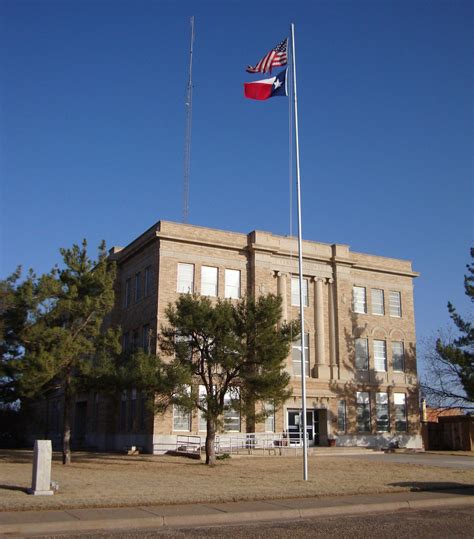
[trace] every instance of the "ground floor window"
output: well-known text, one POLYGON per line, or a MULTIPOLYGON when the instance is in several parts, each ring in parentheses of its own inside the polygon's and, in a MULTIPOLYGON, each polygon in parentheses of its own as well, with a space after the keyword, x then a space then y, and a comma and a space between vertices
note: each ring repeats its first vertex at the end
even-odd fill
POLYGON ((146 426, 146 412, 147 396, 145 392, 141 392, 140 405, 140 421, 139 419, 140 430, 144 430, 146 426))
POLYGON ((131 390, 130 411, 128 419, 128 431, 132 431, 135 425, 136 415, 136 403, 137 393, 135 388, 131 390))
POLYGON ((395 427, 396 431, 407 431, 407 420, 406 399, 406 395, 403 393, 394 393, 395 420, 395 427))
MULTIPOLYGON (((203 410, 199 410, 199 431, 207 431, 207 422, 205 413, 203 410)), ((207 408, 206 403, 206 389, 204 385, 200 385, 199 388, 199 398, 200 404, 203 408, 207 408)))
POLYGON ((231 388, 226 394, 224 398, 224 406, 225 406, 223 415, 224 423, 224 430, 229 431, 240 432, 240 411, 232 406, 232 402, 239 398, 238 388, 231 388))
POLYGON ((127 400, 127 392, 123 391, 121 395, 119 421, 120 430, 125 431, 126 426, 126 422, 127 400))
POLYGON ((369 392, 357 392, 356 401, 357 430, 360 432, 370 432, 370 399, 369 392))
POLYGON ((51 420, 52 426, 52 432, 56 434, 60 434, 60 405, 59 401, 53 401, 52 406, 52 416, 51 420))
POLYGON ((337 415, 338 429, 339 432, 345 432, 346 430, 346 404, 345 400, 340 400, 338 403, 338 411, 337 415))
POLYGON ((181 406, 175 404, 173 407, 173 430, 178 431, 190 431, 191 421, 191 415, 188 409, 181 406))
POLYGON ((382 432, 389 432, 389 416, 388 393, 381 392, 376 394, 376 411, 377 431, 382 432))
POLYGON ((266 403, 265 404, 265 412, 268 414, 265 420, 265 432, 271 432, 271 433, 275 432, 275 408, 273 402, 268 402, 266 403))

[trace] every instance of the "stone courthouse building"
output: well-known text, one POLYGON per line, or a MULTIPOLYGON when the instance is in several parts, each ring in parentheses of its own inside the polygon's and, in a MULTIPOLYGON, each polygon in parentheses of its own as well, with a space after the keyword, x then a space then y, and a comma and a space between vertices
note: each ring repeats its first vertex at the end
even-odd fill
MULTIPOLYGON (((404 447, 421 447, 415 347, 415 329, 413 295, 413 279, 418 276, 408 261, 352 252, 347 245, 303 241, 303 260, 305 319, 305 335, 303 340, 306 351, 307 422, 310 445, 327 445, 329 439, 335 439, 337 445, 380 446, 396 440, 404 447)), ((157 341, 149 337, 157 334, 166 322, 165 309, 183 293, 190 292, 207 296, 234 299, 244 295, 281 294, 283 302, 283 319, 290 320, 299 316, 297 239, 261 231, 244 234, 164 221, 160 221, 125 247, 112 247, 110 254, 118 269, 116 306, 112 314, 112 323, 122 326, 124 348, 140 346, 153 353, 157 341)), ((113 409, 100 393, 77 401, 75 413, 75 438, 82 436, 86 446, 94 446, 102 450, 120 449, 128 445, 140 446, 150 452, 168 443, 174 444, 178 435, 205 435, 205 425, 198 413, 188 414, 176 407, 163 415, 151 413, 146 406, 144 397, 135 391, 123 392, 113 409)), ((301 400, 300 340, 293 343, 286 367, 291 376, 292 395, 282 408, 257 425, 257 433, 283 434, 291 441, 299 436, 301 400)), ((229 411, 224 419, 226 436, 238 436, 245 431, 244 419, 236 412, 229 411)))

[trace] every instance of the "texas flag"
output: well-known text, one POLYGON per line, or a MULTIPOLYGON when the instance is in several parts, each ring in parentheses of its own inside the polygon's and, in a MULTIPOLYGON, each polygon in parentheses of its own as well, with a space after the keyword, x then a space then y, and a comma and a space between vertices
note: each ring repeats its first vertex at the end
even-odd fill
POLYGON ((244 94, 246 98, 260 100, 265 100, 271 97, 278 96, 288 96, 286 80, 287 68, 275 76, 270 78, 248 83, 244 83, 244 94))

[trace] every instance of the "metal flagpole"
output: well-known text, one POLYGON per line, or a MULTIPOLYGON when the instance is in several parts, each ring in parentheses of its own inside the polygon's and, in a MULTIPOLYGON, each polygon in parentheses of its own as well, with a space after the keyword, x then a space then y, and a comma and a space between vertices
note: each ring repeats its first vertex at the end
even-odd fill
POLYGON ((303 271, 302 248, 302 230, 301 207, 300 167, 299 150, 298 117, 296 79, 294 24, 291 22, 292 54, 293 89, 296 155, 296 174, 297 196, 298 234, 299 283, 300 301, 301 344, 301 369, 302 413, 303 435, 303 479, 308 481, 308 459, 307 436, 306 397, 305 346, 304 317, 303 271))

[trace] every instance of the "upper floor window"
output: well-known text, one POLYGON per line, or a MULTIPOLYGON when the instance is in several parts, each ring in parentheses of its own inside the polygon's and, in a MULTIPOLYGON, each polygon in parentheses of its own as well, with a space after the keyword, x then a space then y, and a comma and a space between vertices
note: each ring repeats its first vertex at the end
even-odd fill
POLYGON ((125 282, 125 294, 124 303, 125 307, 129 307, 130 306, 131 294, 131 278, 127 278, 125 282))
POLYGON ((395 317, 401 317, 402 315, 401 304, 401 296, 400 292, 396 291, 390 291, 389 294, 389 312, 390 316, 395 317))
POLYGON ((356 410, 357 430, 360 432, 370 432, 371 428, 370 423, 371 422, 370 415, 370 397, 369 392, 357 392, 356 397, 356 410))
POLYGON ((384 291, 381 289, 372 289, 372 314, 379 315, 385 315, 384 304, 384 291))
POLYGON ((240 298, 240 270, 225 269, 225 297, 227 298, 236 299, 240 298))
POLYGON ((129 332, 125 332, 122 336, 122 351, 128 351, 130 347, 130 334, 129 332))
MULTIPOLYGON (((292 277, 291 282, 291 304, 294 306, 300 306, 300 296, 299 277, 292 277)), ((303 279, 303 306, 309 306, 308 289, 308 279, 303 279)))
POLYGON ((138 302, 141 298, 142 294, 141 283, 141 272, 137 272, 135 275, 135 301, 138 302))
POLYGON ((393 370, 396 371, 403 372, 405 368, 404 346, 403 342, 399 341, 392 341, 392 356, 393 370))
MULTIPOLYGON (((293 374, 297 376, 301 376, 301 337, 292 343, 292 366, 293 374)), ((304 342, 305 368, 305 376, 309 376, 309 367, 310 363, 309 352, 309 333, 305 333, 304 342)))
POLYGON ((406 395, 403 393, 394 393, 395 420, 395 427, 396 431, 407 431, 407 420, 406 399, 406 395))
POLYGON ((207 296, 216 297, 218 292, 218 267, 201 266, 201 294, 207 296))
POLYGON ((366 291, 366 287, 353 286, 353 310, 355 313, 359 313, 363 314, 367 313, 366 291))
POLYGON ((151 291, 151 266, 149 266, 145 268, 144 273, 144 297, 148 297, 150 295, 151 291))
POLYGON ((368 343, 367 339, 363 338, 356 338, 355 341, 355 362, 357 370, 368 370, 368 343))
POLYGON ((139 339, 139 333, 138 329, 132 332, 132 350, 135 351, 137 350, 140 344, 139 339))
POLYGON ((151 329, 149 324, 147 324, 143 326, 142 331, 142 346, 143 350, 145 353, 149 353, 151 348, 151 329))
POLYGON ((386 345, 386 341, 382 340, 373 340, 374 354, 374 365, 375 371, 382 372, 387 372, 387 360, 386 345))
POLYGON ((178 263, 177 286, 177 293, 194 293, 194 264, 178 263))

